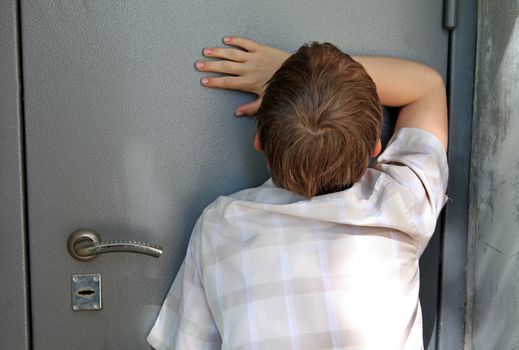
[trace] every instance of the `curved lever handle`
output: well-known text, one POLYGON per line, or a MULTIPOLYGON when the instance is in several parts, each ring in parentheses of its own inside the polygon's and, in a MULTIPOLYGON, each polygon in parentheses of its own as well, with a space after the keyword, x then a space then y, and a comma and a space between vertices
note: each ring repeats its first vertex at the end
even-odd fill
POLYGON ((101 239, 97 233, 91 230, 85 229, 81 229, 73 232, 68 239, 68 250, 72 257, 82 261, 94 259, 97 255, 110 252, 131 252, 144 254, 156 257, 159 257, 162 253, 162 248, 158 246, 137 241, 123 240, 119 240, 101 241, 101 239))

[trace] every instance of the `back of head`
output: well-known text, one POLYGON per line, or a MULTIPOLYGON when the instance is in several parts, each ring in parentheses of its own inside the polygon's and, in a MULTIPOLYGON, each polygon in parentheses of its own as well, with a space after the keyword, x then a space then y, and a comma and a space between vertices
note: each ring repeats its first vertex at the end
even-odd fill
POLYGON ((382 120, 382 108, 376 90, 375 84, 360 64, 331 44, 327 43, 321 44, 315 42, 303 46, 285 61, 281 68, 275 73, 268 83, 262 103, 257 115, 257 130, 263 150, 267 156, 274 183, 288 190, 301 194, 308 198, 345 189, 360 180, 367 167, 369 158, 379 138, 382 120))

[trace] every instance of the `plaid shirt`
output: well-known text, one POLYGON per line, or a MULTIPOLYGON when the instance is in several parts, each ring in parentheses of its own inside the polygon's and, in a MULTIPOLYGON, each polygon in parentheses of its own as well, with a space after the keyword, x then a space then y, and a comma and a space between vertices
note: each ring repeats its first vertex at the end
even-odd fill
POLYGON ((310 200, 275 186, 270 180, 258 188, 244 190, 229 196, 222 196, 204 210, 193 231, 185 259, 165 300, 157 320, 147 340, 155 349, 271 349, 422 349, 422 320, 419 299, 419 273, 418 260, 434 231, 437 218, 447 199, 445 195, 448 173, 446 153, 439 141, 431 134, 421 129, 403 128, 396 133, 374 167, 367 170, 361 180, 348 190, 315 197, 310 200))

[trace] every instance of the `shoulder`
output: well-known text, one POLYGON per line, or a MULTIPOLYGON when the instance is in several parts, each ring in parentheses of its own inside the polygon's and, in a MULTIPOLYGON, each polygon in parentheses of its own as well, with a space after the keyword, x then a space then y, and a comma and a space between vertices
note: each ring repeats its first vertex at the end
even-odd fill
POLYGON ((259 186, 245 189, 244 189, 228 195, 221 195, 205 208, 199 218, 195 227, 199 230, 208 225, 215 225, 223 219, 239 212, 242 213, 248 209, 255 208, 264 208, 269 205, 276 205, 289 204, 301 200, 301 196, 278 187, 269 179, 259 186))
POLYGON ((446 152, 440 140, 433 134, 425 130, 417 128, 402 128, 394 134, 386 149, 379 157, 373 170, 382 172, 387 181, 385 185, 393 187, 406 207, 417 234, 428 236, 434 232, 436 221, 447 199, 446 192, 448 181, 448 165, 446 152))
POLYGON ((394 181, 403 186, 415 190, 428 185, 434 186, 434 189, 445 192, 447 186, 448 174, 448 167, 447 156, 444 148, 439 139, 432 134, 422 129, 414 128, 402 128, 395 133, 389 142, 384 152, 380 155, 374 168, 389 175, 394 181))
POLYGON ((435 135, 423 129, 417 128, 401 128, 392 136, 385 150, 379 157, 377 163, 381 164, 393 162, 401 162, 405 165, 411 165, 418 161, 423 161, 427 160, 431 162, 434 161, 438 163, 438 167, 445 168, 441 170, 448 170, 446 151, 441 142, 435 135))

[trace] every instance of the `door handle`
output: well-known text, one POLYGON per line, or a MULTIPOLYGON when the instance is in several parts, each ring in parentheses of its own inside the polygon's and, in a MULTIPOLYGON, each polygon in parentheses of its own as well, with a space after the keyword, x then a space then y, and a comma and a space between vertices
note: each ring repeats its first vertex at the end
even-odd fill
POLYGON ((116 240, 102 241, 100 237, 95 231, 86 229, 75 230, 69 237, 68 242, 68 249, 71 256, 78 260, 84 261, 94 259, 97 255, 112 252, 131 252, 149 255, 158 258, 162 253, 162 247, 137 241, 127 240, 116 240))

